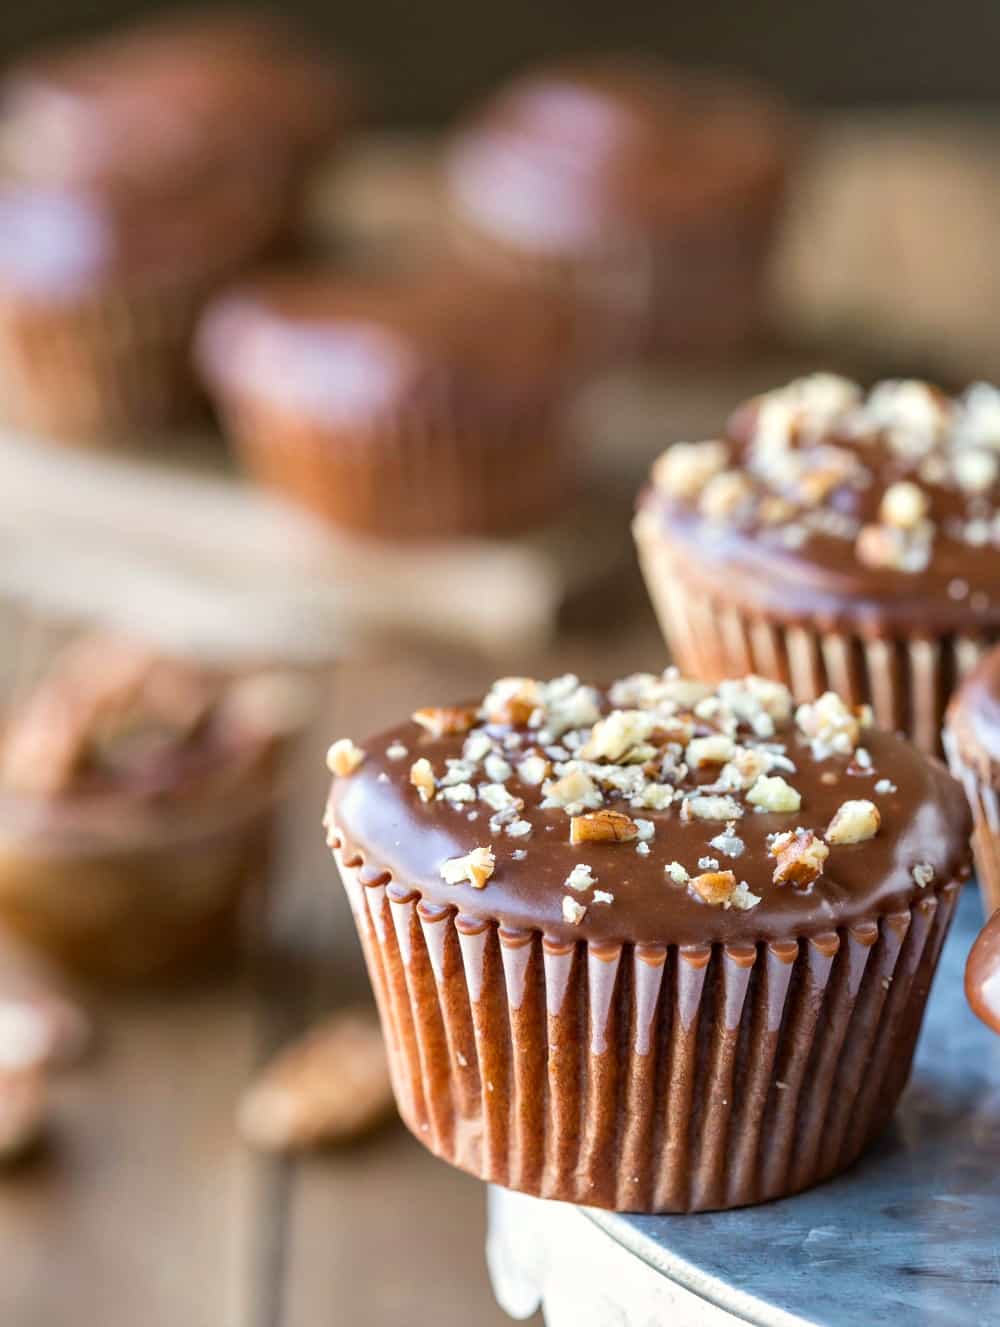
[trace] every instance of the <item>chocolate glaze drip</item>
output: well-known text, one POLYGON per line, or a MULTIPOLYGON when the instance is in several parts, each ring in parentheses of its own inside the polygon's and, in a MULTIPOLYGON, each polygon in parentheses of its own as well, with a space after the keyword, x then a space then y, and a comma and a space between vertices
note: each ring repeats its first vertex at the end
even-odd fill
POLYGON ((791 139, 786 109, 759 87, 737 81, 705 77, 650 62, 609 57, 559 65, 527 74, 503 89, 456 137, 446 160, 450 181, 479 222, 494 226, 528 247, 584 250, 619 230, 616 239, 658 225, 697 224, 712 207, 768 207, 783 180, 791 139))
POLYGON ((564 392, 574 368, 566 348, 566 324, 559 306, 502 283, 450 267, 414 278, 372 280, 319 274, 275 274, 250 282, 219 300, 205 318, 198 338, 198 358, 206 378, 220 390, 243 392, 337 424, 361 421, 386 427, 398 411, 419 411, 424 418, 442 418, 450 433, 483 432, 483 426, 509 430, 512 412, 531 411, 538 424, 564 392))
POLYGON ((746 845, 743 854, 731 860, 708 843, 725 828, 720 822, 682 821, 678 807, 632 812, 653 821, 656 830, 648 856, 639 855, 633 843, 569 843, 569 818, 561 808, 540 809, 540 789, 522 784, 515 771, 506 787, 526 804, 520 815, 533 825, 530 837, 519 839, 489 832, 490 809, 481 802, 456 808, 442 801, 422 803, 408 779, 411 762, 425 756, 440 771, 446 758, 462 756, 462 736, 434 738, 412 721, 365 742, 366 760, 353 775, 335 781, 327 810, 332 832, 348 860, 363 860, 380 878, 387 871, 400 889, 418 890, 426 903, 453 907, 469 919, 498 919, 504 927, 538 929, 557 942, 596 941, 703 945, 717 941, 735 944, 829 934, 876 916, 902 911, 924 895, 911 874, 917 864, 932 866, 936 885, 968 873, 969 811, 960 787, 937 761, 923 759, 909 743, 890 733, 867 729, 862 739, 872 758, 871 770, 859 771, 847 755, 816 761, 807 742, 790 723, 774 734, 798 769, 789 779, 802 794, 801 810, 793 813, 756 813, 749 808, 735 828, 746 845), (881 829, 874 839, 853 845, 831 845, 824 875, 805 890, 773 884, 774 859, 767 852, 767 835, 802 826, 823 833, 838 808, 847 799, 872 799, 882 814, 881 829), (723 869, 731 867, 762 901, 747 911, 709 906, 665 875, 664 865, 676 860, 694 876, 700 858, 715 857, 723 869), (480 845, 492 845, 496 858, 495 872, 483 890, 442 882, 440 864, 480 845), (581 861, 590 865, 599 888, 615 895, 612 904, 599 904, 565 887, 566 876, 581 861), (588 906, 581 925, 569 925, 560 907, 567 893, 588 906), (395 761, 384 754, 393 743, 402 743, 409 754, 395 761), (876 794, 873 786, 889 778, 896 791, 876 794))

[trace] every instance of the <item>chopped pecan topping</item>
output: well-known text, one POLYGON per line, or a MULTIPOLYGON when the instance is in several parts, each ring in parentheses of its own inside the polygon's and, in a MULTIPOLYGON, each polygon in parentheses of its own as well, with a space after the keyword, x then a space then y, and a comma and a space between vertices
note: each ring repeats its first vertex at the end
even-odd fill
POLYGON ((474 707, 425 707, 415 711, 411 718, 435 738, 466 733, 472 728, 476 720, 477 712, 474 707))
POLYGON ((339 777, 346 777, 352 774, 358 769, 365 759, 365 752, 356 746, 350 738, 342 738, 334 742, 330 747, 327 754, 327 766, 332 775, 339 777))
POLYGON ((790 884, 802 888, 812 884, 822 874, 829 851, 827 845, 810 830, 797 829, 780 835, 771 841, 769 852, 776 860, 776 866, 772 877, 775 884, 781 885, 790 884))
POLYGON ((696 497, 710 480, 726 468, 729 460, 729 449, 726 443, 718 440, 692 443, 676 443, 660 456, 653 466, 652 477, 654 485, 667 496, 684 499, 696 497))
POLYGON ((909 481, 900 481, 891 485, 884 494, 879 509, 879 515, 882 522, 897 529, 912 530, 921 523, 927 514, 929 505, 926 495, 919 486, 909 481))
POLYGON ((731 899, 737 885, 736 876, 732 870, 709 871, 690 878, 689 888, 695 891, 705 902, 715 906, 721 906, 731 899))
POLYGON ((780 776, 767 776, 761 775, 746 794, 746 801, 766 812, 791 812, 799 810, 801 805, 801 794, 780 776))
POLYGON ((587 911, 587 907, 571 896, 565 895, 562 901, 562 914, 565 921, 571 925, 580 925, 587 911))
POLYGON ((476 889, 483 889, 495 870, 495 858, 492 849, 487 846, 480 846, 473 849, 465 856, 444 861, 440 869, 441 878, 448 884, 470 883, 476 889))
POLYGON ((484 700, 482 714, 489 723, 519 726, 528 724, 539 705, 541 698, 539 685, 533 678, 510 677, 498 680, 484 700))
POLYGON ((431 801, 435 795, 436 783, 433 768, 429 760, 425 758, 420 758, 411 765, 409 778, 411 785, 417 789, 422 801, 427 802, 431 801))
POLYGON ((846 801, 839 807, 826 831, 826 838, 829 843, 838 845, 853 844, 873 838, 878 832, 881 822, 881 817, 877 807, 869 800, 859 799, 846 801))
POLYGON ((572 817, 570 825, 570 843, 575 844, 590 842, 628 842, 637 840, 639 836, 639 829, 635 822, 626 814, 608 809, 603 809, 572 817))

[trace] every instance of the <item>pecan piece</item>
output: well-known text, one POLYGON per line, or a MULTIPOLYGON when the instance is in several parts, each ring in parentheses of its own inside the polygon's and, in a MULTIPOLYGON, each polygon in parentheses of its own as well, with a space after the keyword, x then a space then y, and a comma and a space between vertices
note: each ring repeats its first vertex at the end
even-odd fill
POLYGON ((730 870, 709 871, 690 878, 689 888, 693 889, 705 902, 715 906, 723 905, 730 900, 737 887, 737 882, 734 872, 730 870))
POLYGON ((412 720, 421 726, 434 738, 465 734, 474 726, 477 712, 474 707, 443 706, 445 707, 424 707, 417 710, 411 716, 412 720))
POLYGON ((810 830, 797 829, 778 835, 769 846, 770 855, 777 860, 772 879, 778 885, 790 884, 802 888, 811 884, 820 877, 829 854, 828 846, 810 830))
POLYGON ((384 1047, 376 1018, 364 1011, 343 1011, 324 1021, 275 1058, 243 1097, 239 1112, 240 1131, 252 1145, 271 1150, 287 1150, 331 1142, 346 1142, 369 1130, 391 1112, 393 1099, 384 1047))
POLYGON ((574 845, 587 842, 626 842, 635 841, 639 835, 639 828, 629 815, 607 808, 571 817, 570 830, 570 842, 574 845))

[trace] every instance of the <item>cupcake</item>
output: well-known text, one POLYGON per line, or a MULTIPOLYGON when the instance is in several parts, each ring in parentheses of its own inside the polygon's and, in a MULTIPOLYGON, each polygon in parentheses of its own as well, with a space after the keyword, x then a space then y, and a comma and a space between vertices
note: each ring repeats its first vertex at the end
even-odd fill
POLYGON ((965 789, 973 815, 975 860, 985 914, 989 916, 1000 907, 1000 649, 993 649, 966 678, 948 707, 944 735, 944 745, 950 767, 965 789))
POLYGON ((264 880, 285 755, 301 718, 302 698, 289 679, 270 674, 228 677, 159 655, 125 639, 97 636, 78 639, 53 658, 23 695, 11 701, 0 725, 0 924, 71 970, 92 977, 126 979, 165 975, 199 959, 216 960, 233 948, 241 907, 264 880))
POLYGON ((978 1018, 994 1032, 1000 1034, 1000 911, 994 913, 976 939, 968 958, 965 971, 965 991, 969 1005, 978 1018))
POLYGON ((256 479, 338 526, 387 538, 506 532, 527 528, 562 510, 572 491, 563 410, 573 368, 563 319, 556 306, 515 289, 449 269, 419 276, 376 280, 316 272, 276 274, 224 295, 207 313, 198 337, 198 359, 206 382, 247 469, 256 479))
POLYGON ((811 1186, 851 1164, 888 1121, 906 1080, 930 984, 968 861, 968 811, 961 790, 942 767, 831 694, 794 712, 786 687, 755 677, 710 686, 668 672, 627 677, 602 692, 568 676, 544 684, 520 677, 499 680, 481 703, 418 710, 408 722, 359 746, 342 738, 329 751, 334 778, 325 824, 357 922, 383 1021, 398 1106, 409 1127, 432 1151, 478 1177, 535 1195, 619 1210, 680 1212, 729 1208, 771 1199, 811 1186))
POLYGON ((621 56, 557 65, 527 74, 510 83, 454 132, 445 156, 445 185, 459 240, 480 259, 529 280, 568 291, 590 335, 610 349, 716 348, 742 341, 761 324, 763 279, 794 144, 789 113, 775 97, 755 85, 621 56))
POLYGON ((654 465, 651 485, 640 498, 634 530, 646 582, 674 658, 683 670, 712 680, 749 669, 787 684, 801 701, 833 688, 854 704, 871 703, 880 727, 904 730, 927 752, 938 751, 944 708, 954 687, 1000 633, 1000 478, 1000 392, 979 384, 955 400, 915 380, 882 382, 865 395, 853 382, 821 373, 754 399, 736 411, 717 440, 672 446, 654 465))
POLYGON ((269 253, 289 230, 311 162, 335 140, 344 113, 339 77, 278 22, 230 13, 155 21, 103 40, 26 59, 0 82, 0 382, 8 423, 55 436, 98 438, 138 428, 165 426, 189 415, 197 396, 189 362, 190 339, 197 312, 211 293, 249 263, 269 253))

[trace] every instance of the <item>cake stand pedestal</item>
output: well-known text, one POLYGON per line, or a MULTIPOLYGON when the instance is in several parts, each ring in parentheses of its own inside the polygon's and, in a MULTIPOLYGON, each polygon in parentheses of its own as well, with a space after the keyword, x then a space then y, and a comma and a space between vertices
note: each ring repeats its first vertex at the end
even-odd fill
POLYGON ((964 1002, 962 980, 965 957, 983 918, 976 889, 967 888, 943 955, 909 1087, 892 1126, 870 1152, 845 1175, 804 1194, 755 1208, 687 1216, 625 1216, 534 1199, 492 1187, 489 1194, 488 1263, 497 1300, 512 1317, 524 1319, 541 1307, 549 1327, 722 1327, 737 1323, 792 1327, 977 1327, 1000 1322, 1000 1040, 975 1021, 964 1002))

